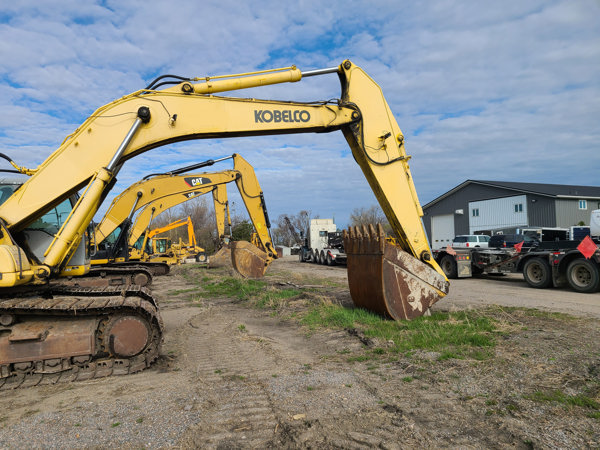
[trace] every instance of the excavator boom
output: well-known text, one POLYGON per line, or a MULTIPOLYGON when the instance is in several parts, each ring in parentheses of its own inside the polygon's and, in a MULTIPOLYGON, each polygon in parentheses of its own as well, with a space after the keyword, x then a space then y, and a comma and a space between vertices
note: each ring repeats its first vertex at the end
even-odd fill
MULTIPOLYGON (((355 304, 401 319, 419 316, 448 291, 448 282, 442 270, 433 260, 421 219, 422 213, 413 182, 404 145, 404 137, 378 85, 360 68, 346 60, 338 67, 302 72, 295 67, 232 76, 178 80, 170 87, 159 90, 155 83, 101 107, 64 141, 0 207, 0 294, 9 297, 16 287, 26 288, 46 289, 43 298, 0 300, 0 351, 0 386, 8 380, 22 380, 30 374, 70 371, 96 374, 127 373, 147 367, 157 357, 162 331, 162 322, 153 299, 140 291, 110 291, 110 298, 100 299, 101 292, 89 300, 81 300, 82 291, 67 293, 51 284, 75 257, 85 259, 88 228, 100 205, 115 182, 118 172, 129 159, 154 148, 183 140, 341 131, 389 221, 399 245, 393 247, 376 228, 348 231, 345 236, 350 290, 355 304), (323 76, 334 73, 340 78, 341 94, 339 100, 313 103, 265 100, 223 96, 218 93, 279 83, 298 82, 309 76, 323 76), (46 227, 32 243, 28 238, 49 211, 60 207, 79 191, 81 195, 56 222, 56 230, 46 227), (75 350, 63 331, 71 326, 75 331, 81 346, 75 350), (41 329, 39 339, 28 339, 31 324, 41 329), (55 344, 66 350, 57 357, 51 355, 55 344), (79 296, 77 301, 59 296, 79 296)), ((264 208, 264 199, 249 184, 240 187, 248 192, 252 208, 264 208)), ((72 275, 84 274, 89 267, 82 263, 72 275)), ((259 237, 266 231, 254 224, 259 237)))
MULTIPOLYGON (((238 154, 234 154, 218 160, 233 158, 233 170, 209 173, 179 174, 191 166, 167 173, 148 176, 126 189, 114 199, 105 215, 95 229, 95 241, 98 246, 118 229, 127 231, 129 247, 133 247, 150 222, 165 210, 203 194, 212 190, 219 237, 224 231, 225 214, 230 225, 226 191, 222 192, 218 187, 235 181, 253 224, 259 237, 259 248, 241 243, 232 243, 231 252, 233 267, 245 277, 262 277, 271 261, 278 256, 274 250, 269 230, 270 226, 263 193, 258 182, 254 169, 247 161, 238 154), (138 211, 134 224, 130 227, 131 217, 138 211)), ((151 236, 146 234, 140 249, 145 249, 146 240, 151 236)))

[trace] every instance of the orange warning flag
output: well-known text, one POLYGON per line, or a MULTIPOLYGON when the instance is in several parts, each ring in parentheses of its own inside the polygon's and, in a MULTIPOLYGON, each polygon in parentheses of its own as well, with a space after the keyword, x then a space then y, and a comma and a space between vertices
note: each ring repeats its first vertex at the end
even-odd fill
POLYGON ((523 241, 519 243, 514 245, 514 247, 516 250, 516 251, 520 253, 522 249, 522 247, 524 243, 524 241, 523 241))
POLYGON ((588 234, 581 242, 577 247, 578 250, 588 259, 593 255, 598 248, 598 247, 590 237, 588 234))

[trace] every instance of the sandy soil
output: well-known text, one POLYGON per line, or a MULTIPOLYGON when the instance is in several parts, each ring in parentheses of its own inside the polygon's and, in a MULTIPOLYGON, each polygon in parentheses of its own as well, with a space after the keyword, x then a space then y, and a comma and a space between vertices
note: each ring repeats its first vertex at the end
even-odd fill
POLYGON ((485 361, 450 359, 439 362, 435 353, 419 353, 394 359, 361 359, 350 357, 364 355, 386 342, 374 342, 350 330, 326 330, 309 333, 292 318, 295 312, 301 312, 316 298, 349 305, 345 268, 301 264, 293 257, 275 261, 265 279, 273 286, 295 285, 312 291, 289 301, 284 312, 254 309, 232 298, 199 299, 178 268, 169 276, 154 279, 153 291, 161 305, 167 331, 159 362, 151 369, 134 375, 0 392, 0 448, 131 447, 236 448, 509 448, 600 448, 600 419, 593 408, 532 400, 534 393, 558 390, 572 396, 583 394, 600 402, 600 294, 584 295, 565 290, 536 290, 527 287, 517 276, 483 279, 455 280, 450 295, 434 307, 440 310, 497 307, 483 310, 506 328, 495 348, 495 358, 485 361), (530 307, 578 316, 532 314, 509 306, 530 307))

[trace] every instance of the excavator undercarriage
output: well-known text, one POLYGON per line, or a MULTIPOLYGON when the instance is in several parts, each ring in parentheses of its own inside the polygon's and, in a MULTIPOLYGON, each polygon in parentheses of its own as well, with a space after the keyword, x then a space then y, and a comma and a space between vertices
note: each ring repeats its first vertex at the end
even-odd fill
POLYGON ((60 286, 46 287, 40 295, 0 299, 0 389, 6 389, 65 381, 82 380, 112 375, 133 373, 147 368, 158 356, 162 339, 163 324, 155 300, 147 289, 137 286, 124 287, 85 288, 60 286))

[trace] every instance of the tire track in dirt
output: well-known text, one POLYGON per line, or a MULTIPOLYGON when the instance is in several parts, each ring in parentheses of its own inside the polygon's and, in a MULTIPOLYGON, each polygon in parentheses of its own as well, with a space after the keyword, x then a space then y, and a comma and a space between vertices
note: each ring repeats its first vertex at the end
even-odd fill
POLYGON ((243 324, 238 323, 239 312, 232 313, 230 305, 222 303, 215 307, 209 306, 207 310, 188 321, 182 340, 182 363, 191 374, 190 379, 204 399, 199 424, 188 431, 182 440, 184 446, 208 448, 230 447, 235 443, 250 447, 259 447, 264 444, 266 439, 272 438, 278 426, 278 419, 268 396, 259 380, 270 375, 278 363, 266 349, 260 338, 249 336, 244 330, 243 324))

